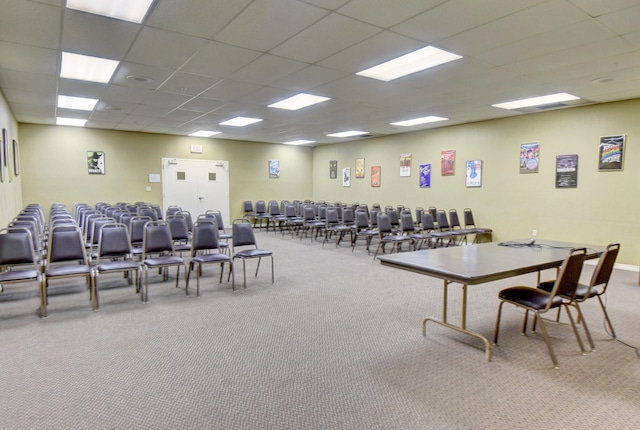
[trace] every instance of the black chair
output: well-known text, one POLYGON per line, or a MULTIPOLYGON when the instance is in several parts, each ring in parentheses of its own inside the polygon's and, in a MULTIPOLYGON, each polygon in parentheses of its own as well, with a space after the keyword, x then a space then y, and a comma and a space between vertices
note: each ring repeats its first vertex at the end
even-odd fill
POLYGON ((255 206, 255 212, 253 216, 254 221, 253 226, 255 227, 259 220, 259 226, 257 227, 262 227, 262 223, 265 219, 268 222, 266 227, 268 231, 269 223, 269 215, 267 209, 266 203, 262 200, 257 200, 255 206))
MULTIPOLYGON (((318 235, 320 230, 324 228, 325 224, 324 222, 317 219, 313 205, 306 205, 303 210, 303 222, 301 227, 304 234, 308 233, 312 242, 318 235), (315 231, 315 237, 313 236, 315 231)), ((302 240, 303 234, 300 234, 300 240, 302 240)))
POLYGON ((141 257, 143 253, 143 248, 142 248, 144 237, 144 229, 146 224, 152 221, 152 217, 142 216, 135 216, 131 218, 129 224, 129 228, 130 240, 132 248, 132 254, 135 256, 141 257))
MULTIPOLYGON (((233 245, 233 254, 232 263, 234 263, 236 258, 241 259, 243 263, 243 287, 246 288, 246 265, 245 263, 247 259, 258 259, 255 276, 257 277, 262 257, 270 257, 271 261, 271 273, 272 283, 274 283, 274 264, 272 251, 268 250, 259 249, 257 244, 252 226, 249 219, 235 219, 232 224, 233 245), (249 246, 253 248, 239 250, 239 248, 245 248, 249 246)), ((235 264, 231 265, 235 268, 235 264)))
POLYGON ((98 293, 98 279, 100 274, 116 273, 120 272, 125 274, 128 284, 132 285, 132 274, 135 273, 135 283, 136 293, 140 293, 140 272, 141 268, 140 263, 133 260, 132 255, 129 233, 126 225, 119 223, 105 224, 100 230, 97 252, 96 253, 96 264, 93 271, 93 278, 94 288, 96 295, 96 307, 99 308, 98 293))
POLYGON ((229 272, 232 277, 232 290, 235 290, 235 277, 233 271, 233 263, 231 257, 220 252, 218 233, 218 228, 216 224, 207 220, 199 221, 194 224, 191 253, 191 258, 186 277, 186 283, 188 287, 191 271, 196 270, 196 295, 199 296, 200 287, 199 280, 202 270, 202 265, 209 264, 220 264, 220 284, 222 280, 225 262, 229 264, 229 272))
MULTIPOLYGON (((358 238, 365 238, 366 248, 369 255, 370 253, 370 245, 373 237, 377 237, 378 233, 377 229, 370 228, 370 222, 368 217, 366 211, 358 209, 355 214, 355 228, 354 237, 352 241, 352 253, 357 245, 358 238)), ((372 211, 372 216, 377 216, 378 212, 376 211, 372 211)))
POLYGON ((39 291, 42 289, 42 280, 39 261, 33 248, 33 241, 31 233, 28 229, 17 227, 0 230, 0 292, 2 292, 5 285, 30 283, 37 282, 39 291))
POLYGON ((490 228, 477 227, 475 223, 473 214, 471 208, 465 208, 463 212, 464 218, 464 228, 474 230, 475 236, 473 243, 478 243, 483 241, 483 238, 488 237, 488 241, 491 242, 492 240, 492 229, 490 228))
POLYGON ((323 243, 327 242, 332 235, 335 235, 335 240, 336 248, 338 247, 345 234, 349 233, 350 237, 350 243, 353 243, 354 238, 355 226, 353 216, 353 210, 350 208, 343 208, 342 212, 343 216, 343 221, 339 220, 337 208, 332 207, 327 208, 325 224, 325 235, 323 243), (347 223, 345 223, 345 215, 346 213, 347 223))
POLYGON ((475 233, 475 229, 471 228, 462 228, 459 219, 456 209, 449 209, 449 221, 450 229, 460 236, 458 236, 458 244, 463 244, 461 243, 468 244, 467 236, 475 233))
POLYGON ((454 233, 449 231, 438 231, 435 225, 433 217, 430 211, 428 212, 423 212, 422 219, 422 230, 428 232, 432 240, 430 243, 431 247, 446 246, 451 243, 452 240, 454 240, 454 233))
POLYGON ((96 310, 98 305, 97 297, 91 277, 91 269, 87 258, 83 236, 78 226, 63 225, 55 227, 50 230, 46 268, 44 272, 44 281, 41 290, 41 301, 40 316, 44 318, 48 316, 47 308, 48 302, 48 291, 51 281, 55 280, 79 277, 85 277, 90 294, 90 299, 93 303, 93 309, 96 310))
POLYGON ((269 223, 272 224, 274 233, 277 232, 275 228, 279 228, 282 233, 283 224, 286 222, 286 217, 280 210, 280 206, 277 201, 271 200, 269 203, 269 223))
POLYGON ((285 205, 284 213, 286 220, 284 223, 284 226, 282 230, 282 236, 284 236, 285 230, 289 230, 293 239, 294 233, 298 232, 299 228, 303 225, 303 221, 302 217, 298 216, 294 203, 285 205))
POLYGON ((438 231, 449 234, 449 239, 447 243, 442 245, 449 246, 453 246, 462 244, 462 240, 467 234, 459 230, 453 230, 450 225, 447 216, 446 212, 443 210, 438 210, 436 214, 437 216, 436 220, 438 228, 438 231))
MULTIPOLYGON (((617 338, 605 306, 602 297, 606 292, 609 282, 620 247, 620 243, 614 243, 608 245, 599 260, 592 274, 589 284, 585 284, 579 283, 575 293, 574 299, 576 306, 590 298, 596 297, 598 300, 607 324, 613 338, 617 338)), ((539 288, 549 292, 552 290, 555 281, 546 281, 539 284, 539 288)), ((592 350, 594 349, 594 345, 585 321, 581 320, 587 334, 592 350)))
POLYGON ((170 215, 165 219, 169 226, 173 242, 174 251, 179 253, 182 257, 182 252, 191 252, 191 236, 188 229, 185 217, 181 215, 170 215))
MULTIPOLYGON (((159 269, 163 274, 163 279, 167 280, 167 270, 171 267, 176 267, 176 289, 179 285, 180 267, 184 267, 186 273, 186 265, 183 259, 174 255, 173 242, 169 226, 165 221, 151 221, 146 224, 144 228, 143 249, 143 264, 146 270, 144 270, 144 287, 142 291, 143 302, 148 302, 148 269, 159 269)), ((188 286, 185 286, 185 295, 188 295, 188 286)))
POLYGON ((391 221, 389 215, 384 213, 380 213, 377 218, 378 228, 377 226, 379 242, 373 258, 375 259, 380 249, 384 252, 385 245, 390 243, 392 246, 390 253, 392 253, 399 250, 402 243, 406 243, 413 244, 413 240, 411 237, 401 234, 395 233, 391 225, 391 221))
POLYGON ((215 218, 218 229, 219 239, 228 244, 229 239, 232 239, 232 235, 227 233, 224 223, 223 217, 221 212, 217 210, 207 211, 206 214, 212 214, 215 218))
MULTIPOLYGON (((578 248, 570 251, 559 270, 559 275, 550 292, 545 291, 539 288, 534 288, 526 286, 517 286, 504 289, 499 292, 500 301, 495 328, 493 343, 497 345, 502 308, 505 303, 510 303, 525 310, 522 332, 525 335, 529 311, 533 312, 536 320, 540 321, 541 330, 554 366, 558 368, 558 362, 555 354, 542 317, 545 313, 552 309, 564 306, 566 310, 575 335, 582 352, 584 353, 584 347, 569 307, 574 305, 575 295, 586 254, 586 248, 578 248)), ((581 316, 580 308, 576 307, 579 316, 581 316)))

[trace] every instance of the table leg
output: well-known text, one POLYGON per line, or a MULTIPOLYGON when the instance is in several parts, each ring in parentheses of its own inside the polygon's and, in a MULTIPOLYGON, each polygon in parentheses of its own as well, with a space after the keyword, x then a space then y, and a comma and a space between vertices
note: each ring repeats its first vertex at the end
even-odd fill
POLYGON ((436 318, 430 317, 425 318, 422 323, 422 332, 423 336, 426 336, 426 325, 428 321, 430 321, 443 326, 479 339, 483 341, 485 345, 485 355, 486 361, 491 362, 491 345, 487 338, 483 335, 478 333, 472 332, 466 329, 467 296, 467 284, 462 284, 462 305, 461 326, 454 325, 447 322, 448 292, 448 287, 452 282, 445 280, 444 282, 443 299, 443 310, 442 321, 436 318))

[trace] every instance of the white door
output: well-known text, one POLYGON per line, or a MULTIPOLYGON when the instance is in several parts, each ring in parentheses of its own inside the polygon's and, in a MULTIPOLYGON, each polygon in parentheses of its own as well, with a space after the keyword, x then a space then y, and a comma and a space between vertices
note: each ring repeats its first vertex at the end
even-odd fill
POLYGON ((225 227, 229 227, 229 165, 229 161, 177 159, 162 158, 163 209, 165 213, 169 206, 176 205, 191 213, 194 223, 200 214, 204 214, 208 210, 219 210, 222 214, 225 227))

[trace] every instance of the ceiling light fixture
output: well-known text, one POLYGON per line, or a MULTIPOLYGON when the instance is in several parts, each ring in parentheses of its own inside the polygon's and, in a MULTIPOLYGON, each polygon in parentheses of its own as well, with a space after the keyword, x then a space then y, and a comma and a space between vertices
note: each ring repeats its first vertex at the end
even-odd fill
POLYGON ((303 93, 301 93, 273 104, 267 106, 269 107, 290 110, 296 110, 312 105, 326 101, 331 99, 330 98, 303 93))
POLYGON ((118 61, 101 58, 70 53, 66 52, 62 52, 62 61, 60 77, 63 78, 88 81, 102 83, 108 83, 119 64, 118 61))
POLYGON ((367 69, 355 74, 384 81, 389 81, 452 61, 462 58, 462 56, 448 52, 432 46, 428 46, 367 69))
POLYGON ((56 120, 56 125, 62 125, 73 126, 84 127, 87 121, 86 119, 77 119, 71 118, 57 117, 56 120))
POLYGON ((307 144, 316 143, 316 141, 310 140, 295 140, 293 141, 283 142, 283 144, 292 145, 302 145, 307 144))
POLYGON ((92 111, 99 100, 97 99, 60 95, 59 94, 57 107, 62 108, 80 110, 92 111))
POLYGON ((224 122, 220 123, 220 125, 227 125, 232 126, 241 127, 263 121, 263 119, 253 118, 239 116, 235 118, 233 118, 224 122))
POLYGON ((127 21, 137 23, 141 23, 146 15, 154 0, 67 0, 67 8, 127 21))
POLYGON ((349 131, 341 132, 336 133, 326 134, 326 136, 331 137, 351 137, 363 135, 368 134, 368 132, 364 131, 358 131, 353 130, 349 131))
POLYGON ((189 136, 198 137, 210 137, 222 133, 218 131, 211 131, 202 130, 189 134, 189 136))
POLYGON ((505 109, 516 109, 528 107, 544 105, 580 99, 579 97, 566 93, 558 93, 549 95, 529 98, 491 105, 494 107, 505 109))
POLYGON ((450 119, 442 117, 435 116, 427 116, 425 117, 408 120, 390 123, 390 125, 401 126, 411 126, 440 121, 444 121, 450 119))

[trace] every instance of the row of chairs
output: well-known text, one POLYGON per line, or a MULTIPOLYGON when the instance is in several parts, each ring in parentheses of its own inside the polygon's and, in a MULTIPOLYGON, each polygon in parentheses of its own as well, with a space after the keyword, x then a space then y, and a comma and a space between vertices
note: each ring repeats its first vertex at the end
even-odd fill
MULTIPOLYGON (((94 228, 98 238, 96 252, 89 252, 93 243, 88 243, 80 225, 74 221, 74 216, 65 217, 67 222, 48 225, 45 245, 37 245, 31 228, 17 224, 11 225, 0 231, 0 286, 30 282, 37 282, 40 290, 40 317, 47 317, 48 292, 51 281, 65 278, 82 277, 86 280, 94 310, 99 309, 98 290, 98 276, 104 273, 124 272, 130 284, 135 274, 136 292, 140 294, 142 303, 148 301, 148 271, 153 268, 161 271, 166 280, 168 267, 177 267, 175 287, 179 287, 180 267, 186 267, 184 258, 175 255, 174 241, 167 221, 145 220, 140 259, 135 259, 129 229, 125 224, 107 217, 105 222, 94 228), (38 256, 36 250, 47 248, 46 257, 38 256), (140 278, 141 269, 144 275, 144 284, 140 278)), ((246 220, 234 224, 233 230, 238 236, 233 248, 251 245, 251 249, 235 249, 233 257, 220 252, 219 230, 214 217, 207 219, 198 220, 193 226, 190 250, 189 270, 185 270, 185 294, 188 294, 190 272, 196 269, 197 295, 199 295, 199 279, 203 265, 213 263, 221 264, 220 282, 222 282, 224 263, 229 263, 229 275, 232 279, 232 288, 235 289, 235 275, 233 269, 233 262, 235 258, 244 259, 272 256, 272 284, 274 280, 273 267, 273 258, 270 251, 258 250, 251 224, 246 220)), ((51 217, 64 214, 64 208, 51 206, 51 217)), ((44 218, 42 209, 34 204, 36 216, 41 223, 44 218)))
POLYGON ((574 308, 578 314, 577 323, 581 323, 591 350, 595 350, 595 346, 582 311, 579 304, 593 298, 597 298, 604 316, 611 335, 616 338, 615 332, 602 298, 606 292, 620 247, 620 243, 613 243, 608 245, 598 262, 587 285, 579 282, 586 254, 586 248, 580 248, 571 250, 558 271, 558 275, 555 280, 542 282, 535 287, 523 286, 515 286, 501 290, 498 295, 500 301, 494 333, 493 343, 498 344, 499 331, 503 305, 509 303, 525 310, 522 328, 522 335, 526 334, 529 312, 533 312, 534 318, 532 330, 535 331, 538 321, 554 367, 558 367, 558 361, 544 322, 544 315, 554 309, 558 310, 556 321, 559 321, 561 308, 565 308, 572 328, 582 353, 585 353, 585 348, 570 309, 574 308))

